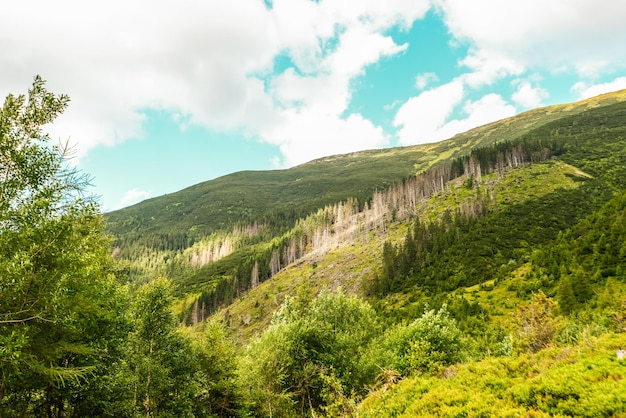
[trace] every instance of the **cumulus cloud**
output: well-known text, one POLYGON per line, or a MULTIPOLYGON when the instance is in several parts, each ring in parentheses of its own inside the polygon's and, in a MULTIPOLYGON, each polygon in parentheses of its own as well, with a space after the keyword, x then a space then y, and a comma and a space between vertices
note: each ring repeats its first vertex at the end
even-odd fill
POLYGON ((265 137, 280 148, 282 156, 281 163, 285 166, 290 166, 328 155, 348 153, 358 150, 378 148, 387 144, 389 139, 380 127, 358 114, 351 114, 345 119, 332 115, 322 113, 287 110, 283 115, 285 122, 275 126, 273 130, 264 133, 265 137))
POLYGON ((359 115, 344 115, 351 98, 350 82, 382 57, 401 53, 408 46, 396 44, 386 33, 393 27, 408 29, 415 20, 423 17, 430 7, 430 0, 347 1, 274 0, 270 8, 259 0, 231 0, 224 2, 189 1, 182 4, 167 0, 111 1, 95 5, 75 0, 27 0, 13 4, 0 15, 0 45, 3 51, 0 61, 0 93, 22 91, 36 73, 49 81, 50 90, 69 94, 72 99, 71 107, 53 127, 52 135, 75 140, 80 156, 99 145, 113 146, 127 139, 143 137, 146 109, 164 110, 184 116, 181 130, 194 123, 212 130, 242 130, 251 136, 281 146, 285 161, 300 162, 310 145, 297 129, 303 117, 284 117, 285 113, 302 114, 309 112, 305 126, 324 137, 334 128, 345 134, 328 145, 327 153, 358 149, 364 144, 379 144, 385 141, 381 129, 359 115), (281 74, 275 74, 274 63, 278 55, 288 56, 294 66, 281 74))
POLYGON ((572 91, 576 93, 579 99, 585 99, 602 94, 619 90, 626 89, 626 77, 619 77, 612 81, 607 83, 596 84, 594 85, 590 85, 584 82, 578 82, 572 87, 572 91))
POLYGON ((602 71, 607 63, 626 65, 623 46, 626 42, 626 33, 623 29, 623 23, 626 18, 626 3, 591 0, 581 0, 574 2, 567 0, 555 0, 548 2, 537 0, 518 1, 480 0, 469 2, 465 0, 436 0, 437 6, 451 32, 457 39, 467 42, 471 47, 470 57, 478 59, 484 54, 505 57, 526 68, 542 68, 551 71, 555 69, 573 69, 584 75, 602 71))
POLYGON ((354 2, 346 1, 320 2, 283 0, 273 3, 273 11, 278 20, 279 34, 296 33, 296 37, 286 40, 287 54, 296 66, 270 78, 268 93, 275 102, 272 113, 272 123, 261 123, 251 128, 262 140, 278 146, 282 155, 282 162, 287 166, 297 164, 325 155, 343 153, 386 145, 390 140, 380 126, 376 126, 358 113, 346 113, 352 97, 351 82, 364 73, 366 67, 379 61, 382 57, 391 56, 404 52, 409 45, 399 45, 385 32, 392 27, 409 28, 413 21, 424 16, 429 7, 429 1, 396 0, 387 2, 371 1, 354 2), (300 22, 292 16, 304 16, 300 22))
POLYGON ((548 97, 549 93, 543 88, 534 86, 528 81, 523 81, 518 84, 516 92, 512 95, 512 99, 517 105, 527 109, 538 107, 542 105, 542 101, 548 97))
POLYGON ((419 95, 408 100, 398 111, 394 120, 394 125, 399 127, 398 134, 399 142, 403 145, 409 145, 433 142, 446 139, 475 127, 514 115, 516 109, 506 102, 499 94, 488 94, 475 101, 467 100, 463 105, 461 114, 465 116, 464 118, 450 119, 454 111, 463 101, 465 88, 463 77, 459 77, 452 82, 424 92, 419 95))
POLYGON ((472 71, 463 75, 464 82, 469 86, 473 88, 478 88, 486 85, 490 85, 503 78, 512 75, 519 75, 523 73, 525 69, 523 64, 510 56, 497 52, 486 50, 477 50, 471 52, 469 55, 460 61, 461 65, 470 69, 472 71))
POLYGON ((448 138, 476 127, 512 116, 516 113, 515 108, 509 104, 499 95, 494 93, 490 93, 475 101, 467 101, 464 105, 463 110, 463 114, 467 115, 465 118, 452 120, 448 122, 440 128, 438 134, 441 139, 448 138))
POLYGON ((0 15, 0 43, 3 53, 0 59, 1 90, 13 91, 14 85, 20 85, 20 92, 36 73, 48 80, 50 90, 69 94, 73 103, 54 130, 58 136, 72 136, 82 153, 97 145, 114 145, 129 138, 142 136, 143 109, 175 110, 192 116, 192 122, 222 129, 237 126, 248 105, 256 100, 253 79, 247 74, 270 69, 279 46, 270 14, 261 2, 253 0, 234 0, 227 2, 189 1, 184 5, 164 0, 152 1, 140 0, 130 3, 119 0, 96 4, 88 4, 75 0, 60 0, 53 3, 40 0, 27 0, 10 5, 0 15))
POLYGON ((388 144, 388 138, 381 128, 359 114, 344 114, 351 100, 351 93, 350 83, 356 76, 361 75, 366 67, 378 61, 381 57, 394 55, 404 51, 408 45, 397 45, 390 37, 371 30, 370 24, 355 21, 339 34, 336 47, 317 62, 315 72, 300 75, 296 68, 290 68, 271 80, 269 92, 277 103, 274 113, 276 122, 257 126, 259 136, 264 141, 278 146, 283 157, 283 162, 288 166, 304 162, 324 155, 344 153, 364 149, 379 147, 388 144))
POLYGON ((117 207, 118 208, 129 206, 144 200, 151 197, 151 193, 147 191, 138 188, 134 188, 125 192, 119 203, 117 207))
POLYGON ((398 138, 401 145, 410 145, 419 143, 434 142, 442 138, 440 131, 455 108, 462 101, 464 94, 464 86, 461 80, 457 79, 449 83, 423 92, 417 96, 411 98, 399 108, 393 121, 394 126, 398 127, 398 138))
MULTIPOLYGON (((423 92, 419 95, 408 99, 397 111, 393 124, 398 128, 397 135, 400 143, 404 145, 442 140, 477 126, 516 114, 515 107, 496 94, 487 94, 476 100, 467 100, 483 88, 512 77, 518 78, 516 91, 510 96, 513 103, 522 108, 538 107, 549 96, 547 91, 528 80, 518 80, 531 70, 555 73, 573 71, 583 78, 599 74, 607 69, 626 68, 626 56, 623 52, 623 46, 626 42, 626 33, 623 29, 623 22, 626 17, 626 4, 599 5, 596 0, 583 0, 573 3, 566 0, 557 0, 546 3, 539 0, 520 2, 503 2, 499 0, 435 0, 434 4, 457 44, 467 46, 467 54, 458 61, 460 68, 468 70, 452 82, 423 92)), ((582 97, 616 89, 623 85, 622 78, 606 85, 589 86, 582 82, 572 88, 582 97)), ((423 89, 433 80, 427 73, 416 78, 416 87, 423 89)))

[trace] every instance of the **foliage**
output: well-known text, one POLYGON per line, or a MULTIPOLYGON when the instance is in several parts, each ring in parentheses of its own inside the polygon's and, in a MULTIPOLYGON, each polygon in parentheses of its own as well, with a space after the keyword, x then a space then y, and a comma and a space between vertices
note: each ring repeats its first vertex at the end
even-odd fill
POLYGON ((195 358, 192 356, 191 341, 177 330, 177 322, 171 310, 172 296, 172 287, 165 279, 157 279, 139 288, 129 314, 134 327, 128 339, 129 348, 128 363, 129 372, 132 377, 132 409, 137 413, 142 413, 148 416, 191 416, 193 411, 195 358))
POLYGON ((237 381, 237 360, 239 355, 236 344, 231 340, 222 324, 214 320, 209 320, 202 326, 200 334, 192 339, 192 355, 195 359, 196 365, 194 415, 199 416, 213 415, 222 417, 238 415, 240 411, 245 409, 237 381))
POLYGON ((115 313, 124 302, 115 282, 114 268, 108 256, 109 243, 102 233, 102 222, 97 205, 85 194, 88 179, 67 164, 68 147, 51 145, 49 136, 42 131, 44 125, 52 122, 67 106, 69 98, 48 93, 41 77, 36 77, 27 96, 7 96, 0 114, 0 297, 2 301, 0 308, 0 414, 8 416, 30 414, 60 414, 64 411, 79 410, 89 400, 77 394, 78 388, 97 386, 97 374, 110 372, 115 364, 116 346, 124 332, 124 323, 115 313))
POLYGON ((572 287, 571 283, 570 278, 566 276, 562 276, 559 282, 557 297, 560 310, 565 314, 570 314, 575 310, 576 306, 576 299, 572 287))
POLYGON ((536 352, 548 346, 551 342, 558 330, 558 324, 555 319, 555 312, 558 305, 556 302, 546 296, 543 292, 538 292, 527 305, 518 307, 516 316, 518 327, 518 332, 519 344, 522 350, 530 352, 536 352))
POLYGON ((355 297, 346 295, 340 290, 335 293, 325 291, 312 300, 305 297, 287 299, 275 315, 271 326, 256 340, 251 343, 241 369, 243 382, 248 386, 251 396, 257 400, 258 406, 264 413, 286 415, 290 414, 313 415, 321 410, 330 408, 339 400, 345 400, 347 395, 354 396, 362 393, 365 383, 372 378, 362 366, 364 349, 377 331, 376 315, 369 305, 355 297))
POLYGON ((372 347, 368 360, 375 363, 380 370, 394 370, 405 376, 418 372, 433 372, 443 367, 463 361, 465 357, 463 336, 454 319, 450 317, 445 305, 437 311, 429 309, 419 318, 408 324, 399 324, 389 329, 385 333, 372 347))
POLYGON ((117 279, 125 276, 125 268, 110 257, 110 241, 103 233, 103 221, 97 205, 86 193, 88 179, 69 166, 67 148, 50 145, 48 136, 42 133, 42 125, 52 122, 66 107, 68 99, 47 92, 41 79, 37 76, 28 96, 8 96, 0 113, 0 301, 0 416, 97 417, 234 415, 243 410, 235 383, 235 348, 218 324, 207 324, 201 337, 195 338, 181 329, 172 311, 172 286, 167 280, 159 279, 139 288, 123 287, 117 279))
POLYGON ((379 389, 358 406, 359 416, 366 417, 394 416, 399 417, 427 416, 492 416, 496 417, 515 416, 620 416, 626 413, 626 390, 622 383, 626 376, 626 362, 615 357, 616 350, 626 344, 625 334, 609 334, 599 338, 594 338, 576 346, 558 347, 544 350, 532 355, 525 354, 515 357, 501 357, 457 366, 445 376, 422 376, 405 379, 384 391, 379 389))
POLYGON ((178 417, 191 416, 235 416, 244 408, 236 380, 237 355, 235 345, 227 336, 223 327, 217 322, 209 321, 196 331, 179 327, 178 321, 172 311, 172 285, 167 279, 159 278, 137 289, 129 313, 129 320, 133 326, 126 340, 125 366, 122 372, 126 385, 123 415, 130 414, 159 417, 172 416, 178 417))

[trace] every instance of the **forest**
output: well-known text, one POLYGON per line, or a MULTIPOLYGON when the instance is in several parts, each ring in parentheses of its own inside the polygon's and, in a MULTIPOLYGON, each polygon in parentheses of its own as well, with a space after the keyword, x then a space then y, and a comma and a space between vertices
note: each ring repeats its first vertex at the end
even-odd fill
MULTIPOLYGON (((0 115, 0 417, 365 417, 402 416, 626 416, 626 136, 626 100, 609 95, 599 105, 571 107, 567 111, 537 112, 517 117, 530 129, 510 130, 511 120, 489 130, 510 133, 495 141, 474 141, 471 148, 458 147, 460 139, 438 145, 440 153, 422 164, 410 159, 425 151, 401 150, 399 161, 414 161, 375 187, 362 187, 371 172, 361 171, 351 176, 361 193, 341 192, 341 183, 331 183, 332 197, 307 203, 308 194, 319 195, 318 185, 301 192, 296 209, 237 207, 235 221, 220 217, 217 226, 176 228, 164 218, 161 227, 139 228, 133 211, 103 216, 96 198, 89 194, 89 176, 73 167, 70 147, 54 143, 44 130, 70 105, 69 97, 49 92, 39 76, 27 94, 6 96, 0 115)), ((367 168, 367 152, 356 167, 367 168)), ((155 212, 160 201, 148 202, 155 212)))

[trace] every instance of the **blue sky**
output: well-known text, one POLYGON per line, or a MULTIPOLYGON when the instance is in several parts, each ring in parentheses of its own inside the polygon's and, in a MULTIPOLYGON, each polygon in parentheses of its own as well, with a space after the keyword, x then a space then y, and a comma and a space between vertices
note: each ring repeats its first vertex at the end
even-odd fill
POLYGON ((573 101, 626 87, 626 3, 609 0, 392 0, 227 0, 148 0, 92 2, 73 0, 26 0, 4 4, 0 13, 0 95, 25 92, 37 73, 47 80, 49 90, 70 95, 72 102, 65 114, 48 129, 53 137, 75 144, 77 165, 94 177, 92 191, 100 196, 103 210, 112 210, 237 171, 287 168, 319 157, 367 149, 435 142, 479 125, 513 115, 535 107, 573 101))

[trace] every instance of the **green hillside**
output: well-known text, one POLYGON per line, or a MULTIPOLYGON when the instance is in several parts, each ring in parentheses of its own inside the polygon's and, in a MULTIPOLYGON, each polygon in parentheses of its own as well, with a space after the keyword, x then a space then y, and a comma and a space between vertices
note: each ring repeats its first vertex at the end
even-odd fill
MULTIPOLYGON (((414 301, 401 308, 396 302, 390 315, 399 316, 424 308, 424 298, 493 280, 516 269, 535 247, 545 244, 608 201, 612 192, 624 188, 626 154, 623 147, 626 92, 622 91, 573 104, 539 109, 476 129, 440 143, 413 147, 364 152, 318 160, 288 170, 252 173, 237 173, 109 214, 109 228, 114 232, 124 224, 135 225, 116 234, 117 257, 128 262, 129 280, 143 281, 160 274, 175 280, 179 296, 183 299, 182 316, 199 304, 202 318, 274 276, 289 273, 282 269, 300 259, 319 265, 324 263, 323 255, 315 251, 316 234, 337 235, 339 218, 360 222, 357 228, 371 230, 367 243, 367 264, 361 263, 360 279, 349 284, 358 293, 402 299, 404 293, 414 301), (430 185, 433 175, 477 179, 471 187, 453 186, 427 192, 430 199, 418 199, 416 207, 385 207, 381 213, 371 215, 375 193, 403 194, 418 170, 417 180, 430 185), (397 247, 393 260, 381 253, 384 239, 406 238, 405 232, 393 238, 398 211, 419 222, 409 227, 414 240, 420 236, 422 254, 412 258, 413 266, 400 265, 389 275, 392 264, 402 264, 403 248, 397 247), (494 166, 500 156, 524 148, 530 168, 504 174, 494 166), (231 232, 235 221, 221 221, 225 228, 195 223, 199 219, 236 219, 242 227, 231 232), (457 173, 470 157, 482 166, 483 173, 457 173), (376 222, 390 224, 377 233, 360 217, 381 217, 376 222), (543 152, 559 160, 541 162, 543 152), (256 225, 252 232, 242 232, 246 224, 256 225), (475 212, 469 218, 454 211, 475 212), (382 273, 378 260, 385 258, 382 273), (421 299, 413 290, 417 285, 421 299)), ((357 249, 363 238, 346 240, 357 249)), ((250 309, 242 317, 255 318, 250 309)), ((398 231, 405 231, 404 223, 400 222, 398 231)), ((343 285, 343 280, 334 280, 335 285, 343 285)), ((272 309, 265 309, 265 319, 272 309)))
POLYGON ((623 384, 626 362, 619 353, 626 345, 626 291, 624 271, 626 264, 626 193, 622 192, 601 208, 550 243, 537 249, 523 269, 525 274, 506 276, 488 287, 465 289, 463 297, 482 306, 486 312, 502 316, 508 304, 508 329, 514 332, 522 353, 517 356, 497 356, 487 355, 488 359, 454 365, 430 374, 411 377, 395 385, 381 385, 359 406, 359 416, 458 416, 464 414, 476 416, 623 416, 626 412, 626 392, 623 384), (552 290, 562 316, 546 313, 535 318, 535 323, 519 321, 534 303, 521 302, 530 293, 552 290), (550 326, 552 336, 532 351, 528 340, 540 338, 536 328, 550 326), (569 287, 571 300, 563 289, 569 287))
POLYGON ((67 166, 64 152, 38 140, 40 129, 64 110, 68 98, 49 94, 37 77, 28 98, 9 96, 0 112, 0 184, 4 199, 0 200, 0 387, 0 416, 372 417, 377 416, 626 416, 626 93, 621 91, 575 104, 541 109, 476 129, 438 144, 331 157, 288 170, 262 173, 238 173, 109 215, 109 229, 118 235, 110 242, 96 204, 82 195, 86 179, 67 166), (200 197, 202 190, 220 190, 224 200, 213 200, 200 197), (383 181, 376 171, 395 164, 383 181), (209 209, 223 204, 226 211, 214 216, 209 209))
MULTIPOLYGON (((286 170, 236 173, 188 188, 179 192, 146 201, 131 207, 107 214, 107 229, 114 236, 117 258, 130 261, 128 269, 130 280, 144 281, 155 275, 174 277, 201 276, 196 279, 185 279, 185 282, 206 281, 208 277, 231 276, 235 266, 243 266, 247 276, 253 265, 250 245, 261 244, 254 252, 266 252, 261 261, 262 276, 269 277, 268 265, 271 254, 268 245, 261 245, 281 236, 294 227, 298 219, 303 218, 326 206, 353 198, 361 209, 374 193, 447 161, 454 157, 468 154, 472 148, 521 139, 558 138, 567 144, 570 126, 575 126, 577 116, 594 109, 605 109, 613 103, 620 103, 626 96, 626 92, 622 91, 573 104, 555 106, 529 111, 518 116, 477 128, 440 143, 382 150, 375 150, 321 159, 286 170), (188 261, 209 252, 220 253, 219 259, 233 252, 239 252, 223 262, 225 266, 216 265, 207 267, 210 271, 198 272, 188 261), (255 233, 241 233, 250 225, 255 225, 255 233), (564 132, 555 135, 559 128, 564 132)), ((581 148, 569 152, 567 157, 576 165, 576 151, 582 155, 588 150, 581 148)), ((213 261, 219 257, 207 257, 213 261)))
MULTIPOLYGON (((323 158, 286 170, 239 172, 195 185, 175 193, 147 200, 136 205, 106 214, 109 231, 120 240, 138 240, 149 246, 148 235, 153 234, 160 235, 165 241, 167 236, 185 235, 192 239, 238 225, 266 219, 281 226, 288 225, 322 207, 351 197, 363 202, 370 198, 373 191, 383 189, 390 185, 444 160, 466 154, 472 148, 489 145, 499 141, 512 140, 536 128, 569 115, 575 115, 590 108, 606 105, 626 99, 626 92, 622 91, 573 104, 555 106, 533 110, 508 119, 483 126, 438 143, 401 148, 374 150, 323 158)), ((171 236, 173 249, 181 246, 171 236)))
MULTIPOLYGON (((147 281, 159 274, 171 278, 174 287, 176 315, 188 326, 200 327, 211 318, 219 320, 247 354, 241 356, 242 397, 253 400, 252 415, 318 416, 357 415, 368 416, 494 414, 496 406, 504 415, 573 413, 572 398, 594 403, 612 380, 598 380, 583 369, 588 362, 605 361, 623 339, 626 255, 623 207, 626 176, 626 92, 618 92, 574 104, 539 109, 469 131, 441 143, 329 157, 283 171, 236 173, 107 215, 110 229, 116 236, 116 253, 130 281, 147 281), (564 373, 595 382, 572 387, 559 401, 545 401, 560 390, 554 377, 564 373), (462 388, 474 373, 485 374, 480 399, 499 398, 501 402, 475 402, 462 388), (560 358, 585 341, 599 345, 561 363, 560 358), (528 363, 547 364, 527 383, 528 363), (354 317, 350 325, 329 321, 327 314, 354 317), (492 381, 502 382, 508 389, 490 385, 492 381), (541 324, 527 321, 538 316, 541 324)), ((601 413, 621 413, 622 390, 608 390, 613 401, 602 401, 601 413)))
MULTIPOLYGON (((317 253, 309 254, 239 298, 218 315, 252 351, 244 359, 262 363, 243 373, 244 379, 273 385, 247 388, 255 399, 266 399, 274 409, 293 416, 617 416, 625 415, 624 362, 617 353, 625 347, 626 315, 626 104, 620 102, 559 118, 526 133, 508 146, 510 150, 522 145, 532 149, 537 143, 554 149, 551 157, 507 169, 482 170, 480 177, 466 173, 418 204, 414 215, 403 219, 386 218, 384 230, 375 230, 317 253), (374 308, 380 329, 361 321, 351 325, 359 339, 369 332, 359 348, 343 345, 340 353, 334 340, 324 334, 328 319, 320 318, 313 294, 325 300, 328 288, 356 294, 374 308), (261 373, 272 368, 284 371, 268 380, 261 373), (343 364, 343 356, 350 356, 356 364, 343 364), (310 392, 290 389, 296 382, 310 392)), ((486 164, 506 147, 486 146, 469 153, 486 164)), ((358 319, 360 311, 345 311, 352 302, 336 302, 327 315, 347 315, 358 319)), ((340 341, 345 338, 343 325, 333 325, 340 341)), ((268 414, 268 407, 260 407, 261 414, 268 414)))

